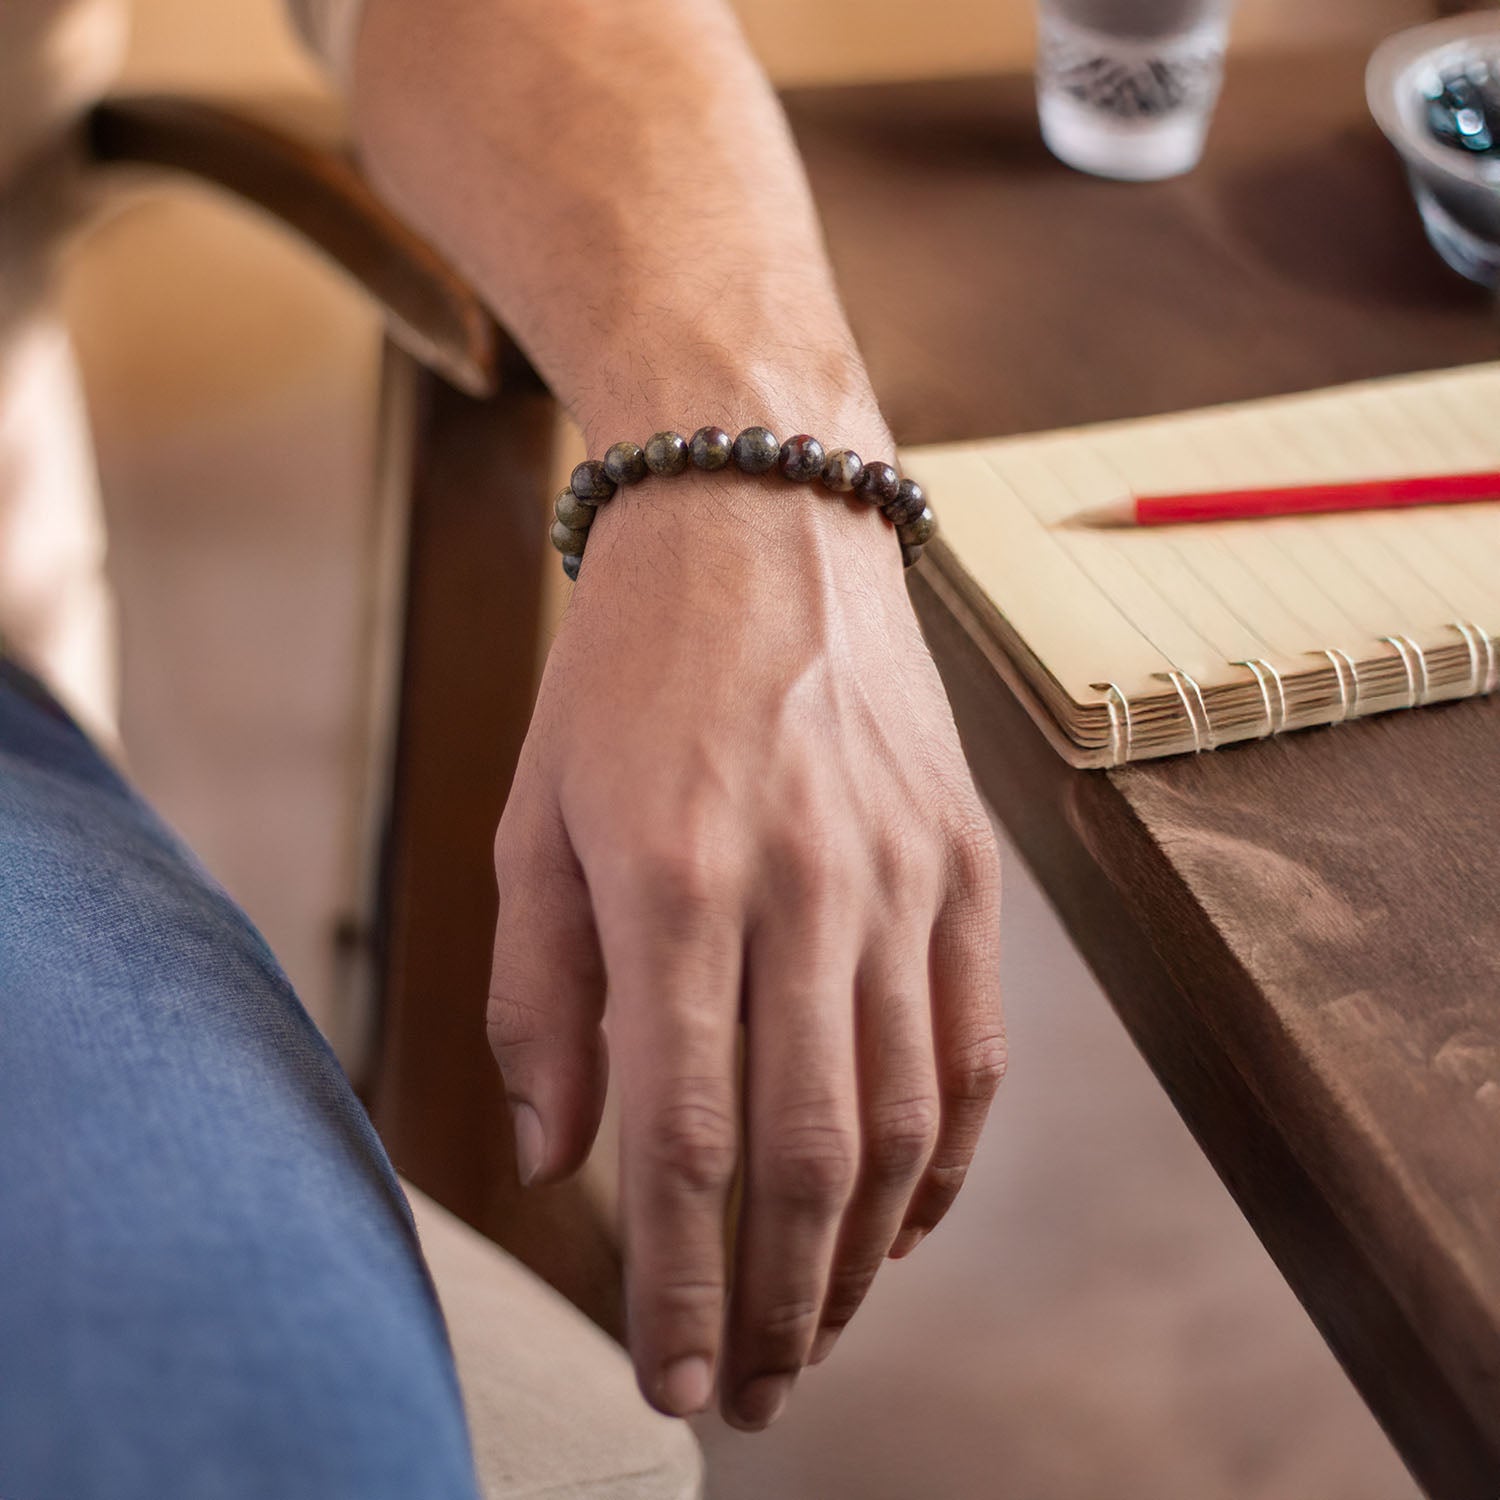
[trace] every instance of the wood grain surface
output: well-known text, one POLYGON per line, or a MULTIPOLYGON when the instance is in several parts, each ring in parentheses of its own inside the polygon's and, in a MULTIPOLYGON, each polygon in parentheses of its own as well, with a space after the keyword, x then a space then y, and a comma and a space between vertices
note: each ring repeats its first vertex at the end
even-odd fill
MULTIPOLYGON (((1496 701, 1440 707, 1107 774, 1072 771, 1054 755, 1001 681, 987 644, 939 576, 919 567, 912 587, 981 785, 1042 880, 1134 1037, 1271 1252, 1425 1488, 1446 1500, 1493 1500, 1500 1491, 1500 710, 1496 701)), ((1140 187, 1094 181, 1058 167, 1039 144, 1027 79, 811 92, 789 98, 853 319, 900 442, 917 443, 1054 427, 1307 389, 1347 380, 1500 357, 1500 323, 1487 296, 1448 273, 1426 246, 1396 161, 1363 110, 1360 55, 1255 58, 1232 71, 1203 167, 1186 179, 1140 187)))

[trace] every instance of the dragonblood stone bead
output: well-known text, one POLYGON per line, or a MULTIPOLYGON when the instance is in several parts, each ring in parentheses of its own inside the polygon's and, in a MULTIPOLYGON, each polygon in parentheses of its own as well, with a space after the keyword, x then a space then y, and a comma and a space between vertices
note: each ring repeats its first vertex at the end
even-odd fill
POLYGON ((904 568, 911 568, 921 558, 924 548, 919 544, 912 544, 902 543, 901 548, 901 555, 904 568))
POLYGON ((834 492, 847 493, 855 488, 864 466, 858 454, 851 450, 838 450, 827 456, 822 473, 822 481, 825 487, 834 492))
POLYGON ((822 444, 815 438, 806 434, 799 434, 788 439, 780 448, 778 458, 780 470, 785 477, 797 483, 810 483, 821 475, 826 455, 822 444))
POLYGON ((622 441, 612 445, 606 452, 603 461, 606 474, 616 485, 629 485, 643 480, 648 471, 645 456, 640 446, 630 441, 622 441))
POLYGON ((728 432, 715 426, 704 426, 692 435, 689 445, 691 461, 698 469, 711 472, 721 470, 730 463, 734 455, 734 440, 728 432))
POLYGON ((576 554, 565 554, 562 560, 564 573, 570 580, 577 581, 581 567, 582 553, 576 554))
POLYGON ((733 450, 734 461, 741 471, 751 475, 765 473, 776 467, 780 454, 780 446, 775 437, 767 428, 754 426, 742 431, 734 441, 733 450))
POLYGON ((930 507, 925 506, 920 514, 912 521, 898 525, 897 536, 902 544, 920 546, 926 543, 936 530, 936 518, 930 507))
POLYGON ((606 502, 615 492, 617 483, 608 476, 603 463, 597 460, 585 460, 576 466, 572 472, 570 486, 575 496, 582 500, 597 504, 606 502))
POLYGON ((586 530, 592 523, 595 513, 595 508, 593 504, 579 499, 570 487, 559 494, 555 503, 555 515, 557 520, 567 527, 574 530, 586 530))
POLYGON ((899 484, 896 494, 890 501, 881 504, 882 513, 898 527, 916 520, 926 507, 926 496, 920 485, 909 479, 902 479, 899 484))
POLYGON ((552 545, 560 552, 566 555, 581 555, 587 542, 587 531, 567 527, 560 521, 555 521, 549 532, 552 545))
POLYGON ((645 464, 653 473, 663 476, 674 476, 683 472, 689 462, 687 444, 680 434, 670 431, 656 433, 647 441, 644 451, 645 464))
POLYGON ((881 462, 873 462, 865 465, 855 485, 855 492, 862 500, 882 508, 896 498, 901 481, 896 471, 891 465, 881 462))

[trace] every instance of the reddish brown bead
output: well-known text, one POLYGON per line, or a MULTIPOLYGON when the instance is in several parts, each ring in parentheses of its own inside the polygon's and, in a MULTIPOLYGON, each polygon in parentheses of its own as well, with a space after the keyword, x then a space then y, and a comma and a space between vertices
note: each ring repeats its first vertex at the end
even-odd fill
POLYGON ((776 466, 780 453, 780 447, 774 435, 766 428, 757 426, 744 429, 735 440, 733 448, 734 461, 741 471, 750 474, 766 473, 776 466))
POLYGON ((557 520, 571 529, 586 530, 591 524, 595 514, 594 503, 580 500, 570 487, 559 494, 555 502, 555 515, 557 520))
POLYGON ((692 462, 698 469, 711 472, 721 470, 733 460, 734 439, 726 430, 713 426, 704 426, 694 433, 689 443, 689 451, 692 462))
POLYGON ((895 497, 881 505, 882 512, 891 522, 899 527, 915 521, 926 507, 926 496, 920 485, 909 479, 900 480, 895 497))
POLYGON ((552 526, 549 534, 552 545, 560 552, 565 554, 581 554, 587 542, 587 532, 565 526, 561 521, 556 521, 552 526))
POLYGON ((602 462, 597 460, 585 460, 576 466, 572 472, 570 486, 573 492, 579 499, 597 504, 605 503, 616 492, 616 483, 608 475, 602 462))
POLYGON ((883 507, 895 500, 901 481, 896 471, 891 465, 881 462, 873 462, 865 465, 855 485, 855 493, 863 500, 878 507, 883 507))
POLYGON ((622 441, 611 446, 605 453, 603 464, 607 476, 617 485, 630 485, 644 479, 648 471, 644 454, 639 445, 629 441, 622 441))
POLYGON ((897 536, 903 544, 923 546, 936 531, 936 518, 930 507, 925 507, 915 520, 897 526, 897 536))
POLYGON ((673 430, 655 433, 647 442, 644 451, 645 464, 652 472, 661 476, 670 477, 682 473, 688 464, 689 460, 686 440, 673 430))
POLYGON ((826 456, 823 446, 816 438, 806 434, 799 434, 788 439, 780 448, 778 461, 781 473, 788 479, 798 483, 809 483, 821 476, 826 456))
POLYGON ((854 490, 864 467, 859 455, 851 450, 837 450, 827 456, 822 473, 822 481, 825 487, 837 493, 847 493, 854 490))

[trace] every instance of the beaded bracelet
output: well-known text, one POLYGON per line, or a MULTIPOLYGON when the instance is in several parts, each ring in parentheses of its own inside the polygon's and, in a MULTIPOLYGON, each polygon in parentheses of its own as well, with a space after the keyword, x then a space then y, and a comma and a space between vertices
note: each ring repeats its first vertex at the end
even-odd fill
POLYGON ((857 454, 844 448, 828 454, 818 440, 804 433, 781 443, 765 427, 751 426, 734 438, 718 427, 704 426, 687 441, 677 432, 658 432, 643 447, 625 440, 610 447, 602 460, 585 460, 573 470, 569 487, 557 497, 550 539, 563 558, 564 571, 571 580, 578 577, 589 530, 597 508, 610 500, 619 487, 632 485, 653 474, 665 477, 680 475, 691 466, 711 473, 733 464, 742 472, 755 476, 777 470, 787 479, 804 484, 819 480, 828 491, 854 494, 875 507, 895 526, 905 567, 914 565, 937 525, 922 488, 884 462, 864 463, 857 454))

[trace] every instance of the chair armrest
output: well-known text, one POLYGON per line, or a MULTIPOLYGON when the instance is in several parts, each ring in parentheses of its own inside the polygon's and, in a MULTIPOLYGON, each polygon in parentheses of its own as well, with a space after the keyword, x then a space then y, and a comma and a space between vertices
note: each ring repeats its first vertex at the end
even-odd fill
POLYGON ((361 284, 385 311, 394 339, 458 388, 477 397, 495 392, 504 339, 482 302, 452 267, 377 198, 344 149, 321 139, 294 120, 297 110, 258 101, 254 106, 169 95, 112 96, 94 107, 88 123, 89 150, 95 163, 143 165, 179 170, 219 187, 264 210, 328 256, 361 284))

